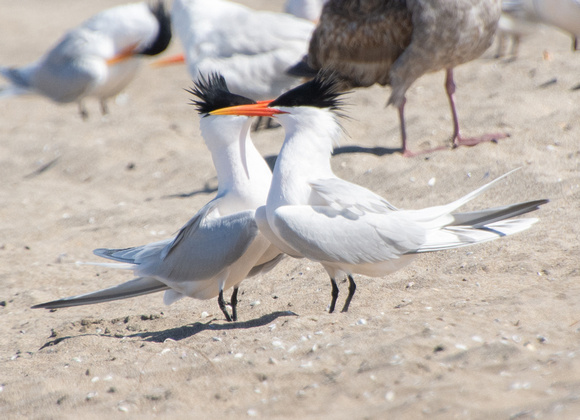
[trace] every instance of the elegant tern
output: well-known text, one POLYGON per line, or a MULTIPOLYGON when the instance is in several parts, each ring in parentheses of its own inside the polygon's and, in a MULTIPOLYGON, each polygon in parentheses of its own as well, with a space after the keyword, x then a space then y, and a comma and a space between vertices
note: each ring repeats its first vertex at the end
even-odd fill
MULTIPOLYGON (((296 78, 286 74, 287 70, 307 52, 309 42, 314 26, 312 22, 292 16, 288 14, 253 10, 240 4, 224 0, 175 0, 172 9, 172 20, 174 28, 182 43, 190 75, 195 79, 200 74, 218 72, 224 75, 232 92, 258 100, 275 97, 300 83, 296 78)), ((180 61, 180 56, 157 61, 160 65, 167 61, 180 61)))
POLYGON ((48 309, 84 305, 127 298, 165 290, 164 303, 168 305, 185 296, 201 299, 209 299, 218 296, 218 303, 228 321, 237 319, 237 295, 239 283, 247 277, 262 273, 273 267, 284 256, 259 233, 254 217, 255 209, 265 203, 272 175, 270 169, 253 144, 249 135, 251 119, 243 116, 208 116, 211 111, 225 106, 255 103, 251 100, 229 92, 223 77, 214 74, 207 78, 201 77, 190 92, 198 98, 193 102, 202 116, 200 123, 202 135, 212 155, 219 183, 217 196, 207 204, 172 238, 133 248, 119 249, 95 249, 94 254, 120 263, 94 263, 102 266, 133 270, 137 278, 117 286, 99 291, 40 304, 32 307, 48 309), (232 316, 228 313, 222 291, 234 287, 231 300, 232 316))
POLYGON ((170 15, 165 10, 164 2, 160 1, 154 5, 139 3, 118 6, 98 13, 77 27, 67 32, 55 46, 34 63, 18 68, 0 67, 0 73, 11 83, 0 91, 0 97, 30 93, 40 94, 58 103, 78 103, 81 116, 86 119, 88 114, 83 102, 86 97, 94 97, 99 99, 102 113, 107 113, 106 101, 120 92, 133 80, 139 68, 140 56, 157 55, 166 49, 171 39, 170 15))
POLYGON ((254 115, 275 116, 285 130, 286 136, 274 169, 272 183, 266 205, 257 209, 256 218, 261 231, 281 250, 294 257, 304 257, 322 264, 330 276, 332 288, 332 298, 329 311, 333 312, 338 295, 337 278, 347 277, 349 281, 349 293, 342 311, 347 311, 356 289, 353 273, 371 276, 384 276, 409 264, 418 254, 460 247, 492 240, 526 230, 539 219, 519 218, 506 220, 535 210, 548 200, 538 200, 464 213, 455 213, 458 208, 487 190, 506 174, 449 204, 417 210, 399 210, 386 200, 369 190, 336 177, 330 166, 331 153, 342 132, 339 121, 341 101, 338 89, 339 80, 331 75, 318 75, 315 79, 282 95, 269 104, 269 108, 253 105, 245 105, 213 111, 212 115, 254 115))
MULTIPOLYGON (((477 58, 491 45, 501 12, 501 0, 364 0, 330 0, 324 7, 320 20, 312 36, 307 56, 289 72, 298 76, 306 76, 320 69, 333 70, 343 79, 343 88, 366 87, 374 84, 389 85, 393 88, 388 103, 398 108, 403 152, 408 157, 414 155, 407 147, 404 112, 406 90, 423 74, 446 69, 445 86, 451 109, 453 121, 453 148, 462 145, 472 146, 484 141, 490 141, 505 137, 505 134, 492 134, 474 138, 465 138, 461 135, 454 97, 455 87, 453 72, 454 67, 477 58)), ((444 149, 440 147, 429 151, 444 149)))

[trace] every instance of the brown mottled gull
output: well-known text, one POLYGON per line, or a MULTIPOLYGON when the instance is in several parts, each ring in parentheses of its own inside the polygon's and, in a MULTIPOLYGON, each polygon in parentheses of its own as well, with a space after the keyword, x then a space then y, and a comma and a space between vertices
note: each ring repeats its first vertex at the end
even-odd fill
POLYGON ((449 98, 454 123, 453 146, 465 145, 472 146, 481 142, 503 138, 504 134, 485 135, 478 138, 465 138, 461 136, 454 100, 455 84, 453 78, 453 68, 480 56, 492 43, 501 11, 501 0, 330 0, 324 7, 320 21, 311 39, 307 63, 313 70, 328 69, 337 73, 345 82, 343 88, 366 87, 375 83, 392 86, 392 92, 388 102, 399 109, 403 153, 408 156, 413 155, 407 148, 404 114, 405 94, 412 83, 424 74, 446 69, 445 87, 449 98))

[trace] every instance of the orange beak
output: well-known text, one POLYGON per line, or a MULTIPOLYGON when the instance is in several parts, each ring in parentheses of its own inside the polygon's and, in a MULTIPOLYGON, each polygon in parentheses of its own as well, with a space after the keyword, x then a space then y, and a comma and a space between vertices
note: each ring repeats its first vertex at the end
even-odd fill
POLYGON ((183 54, 178 54, 174 55, 157 60, 151 63, 151 66, 156 67, 160 67, 177 64, 184 64, 185 62, 185 58, 183 54))
POLYGON ((135 55, 135 50, 138 45, 137 43, 136 43, 126 48, 118 54, 111 58, 107 60, 106 61, 106 62, 109 66, 114 65, 127 59, 133 57, 131 56, 135 55))
POLYGON ((272 117, 277 114, 287 113, 275 108, 268 108, 268 105, 273 101, 260 101, 255 104, 251 104, 235 106, 223 108, 210 112, 210 115, 237 115, 253 117, 255 116, 262 117, 272 117))

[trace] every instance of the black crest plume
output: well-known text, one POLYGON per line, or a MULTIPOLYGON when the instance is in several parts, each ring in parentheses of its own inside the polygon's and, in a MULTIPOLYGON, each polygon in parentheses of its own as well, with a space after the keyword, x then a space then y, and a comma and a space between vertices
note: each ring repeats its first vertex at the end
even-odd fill
POLYGON ((187 91, 199 99, 192 100, 191 104, 195 105, 197 110, 201 114, 208 114, 212 111, 227 107, 240 105, 255 104, 254 100, 230 92, 224 77, 218 73, 212 73, 207 76, 200 74, 193 87, 187 91))
POLYGON ((140 53, 144 55, 156 55, 164 51, 168 46, 172 38, 171 21, 170 14, 166 11, 164 2, 160 0, 157 4, 148 6, 159 23, 159 31, 153 43, 140 53))
POLYGON ((309 106, 321 108, 328 108, 332 110, 340 110, 343 104, 341 97, 344 93, 340 91, 343 82, 337 74, 332 72, 321 70, 313 79, 281 95, 268 106, 273 107, 279 107, 283 106, 288 107, 305 106, 309 106))

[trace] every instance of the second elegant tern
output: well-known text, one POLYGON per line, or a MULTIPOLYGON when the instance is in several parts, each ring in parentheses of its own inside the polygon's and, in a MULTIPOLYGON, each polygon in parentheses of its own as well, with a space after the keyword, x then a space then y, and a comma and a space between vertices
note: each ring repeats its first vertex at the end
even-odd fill
MULTIPOLYGON (((462 137, 455 105, 455 84, 453 76, 454 67, 477 58, 491 45, 501 12, 501 0, 416 0, 412 1, 396 0, 330 0, 324 7, 320 20, 312 36, 307 57, 292 69, 292 74, 308 76, 308 68, 315 71, 322 69, 335 71, 343 80, 343 88, 367 87, 377 83, 381 85, 390 85, 392 89, 388 102, 398 108, 403 155, 409 156, 416 155, 408 150, 404 109, 406 101, 406 92, 413 83, 424 74, 446 69, 445 87, 449 101, 453 120, 452 146, 472 146, 484 141, 490 141, 506 137, 506 134, 491 134, 473 138, 462 137)), ((444 149, 440 147, 429 151, 444 149)))
POLYGON ((59 103, 78 103, 80 113, 83 118, 89 116, 83 102, 86 97, 95 97, 100 101, 102 113, 107 113, 106 101, 120 92, 132 81, 138 70, 140 62, 137 57, 157 55, 166 49, 171 39, 171 22, 163 2, 159 1, 156 5, 137 3, 118 6, 98 13, 77 27, 67 32, 56 45, 36 62, 20 68, 0 67, 0 72, 11 84, 0 89, 0 97, 32 93, 39 94, 59 103))
POLYGON ((164 303, 168 305, 185 296, 201 299, 209 299, 217 296, 220 308, 228 321, 238 319, 236 310, 238 286, 246 277, 265 272, 274 266, 283 256, 259 231, 254 216, 256 207, 265 204, 272 175, 271 170, 253 144, 249 135, 251 119, 244 116, 210 116, 210 112, 224 106, 256 103, 250 99, 230 93, 222 76, 212 75, 208 79, 200 78, 191 92, 198 98, 193 102, 202 116, 200 123, 202 135, 212 155, 219 183, 217 196, 203 207, 179 232, 175 237, 141 246, 123 249, 98 249, 93 252, 98 255, 121 263, 95 263, 102 266, 133 270, 137 278, 117 286, 99 291, 40 304, 32 307, 50 309, 91 304, 127 298, 165 290, 164 303), (228 313, 222 291, 234 287, 231 300, 232 316, 228 313))
POLYGON ((286 136, 274 169, 272 183, 266 205, 257 209, 256 218, 261 231, 281 250, 295 257, 304 257, 322 264, 330 276, 332 288, 332 297, 329 312, 334 310, 338 294, 336 279, 346 276, 349 280, 349 294, 342 310, 346 312, 357 287, 352 277, 355 273, 371 276, 384 276, 409 264, 418 254, 461 247, 492 240, 526 230, 538 220, 534 218, 512 218, 535 210, 549 200, 538 200, 458 214, 456 210, 488 189, 507 174, 448 204, 416 210, 397 209, 382 197, 365 188, 338 178, 331 169, 330 159, 333 148, 342 133, 339 118, 341 102, 337 86, 340 82, 333 76, 318 75, 315 79, 282 95, 269 104, 269 108, 253 105, 239 106, 213 111, 211 115, 254 115, 275 116, 285 130, 286 136))

